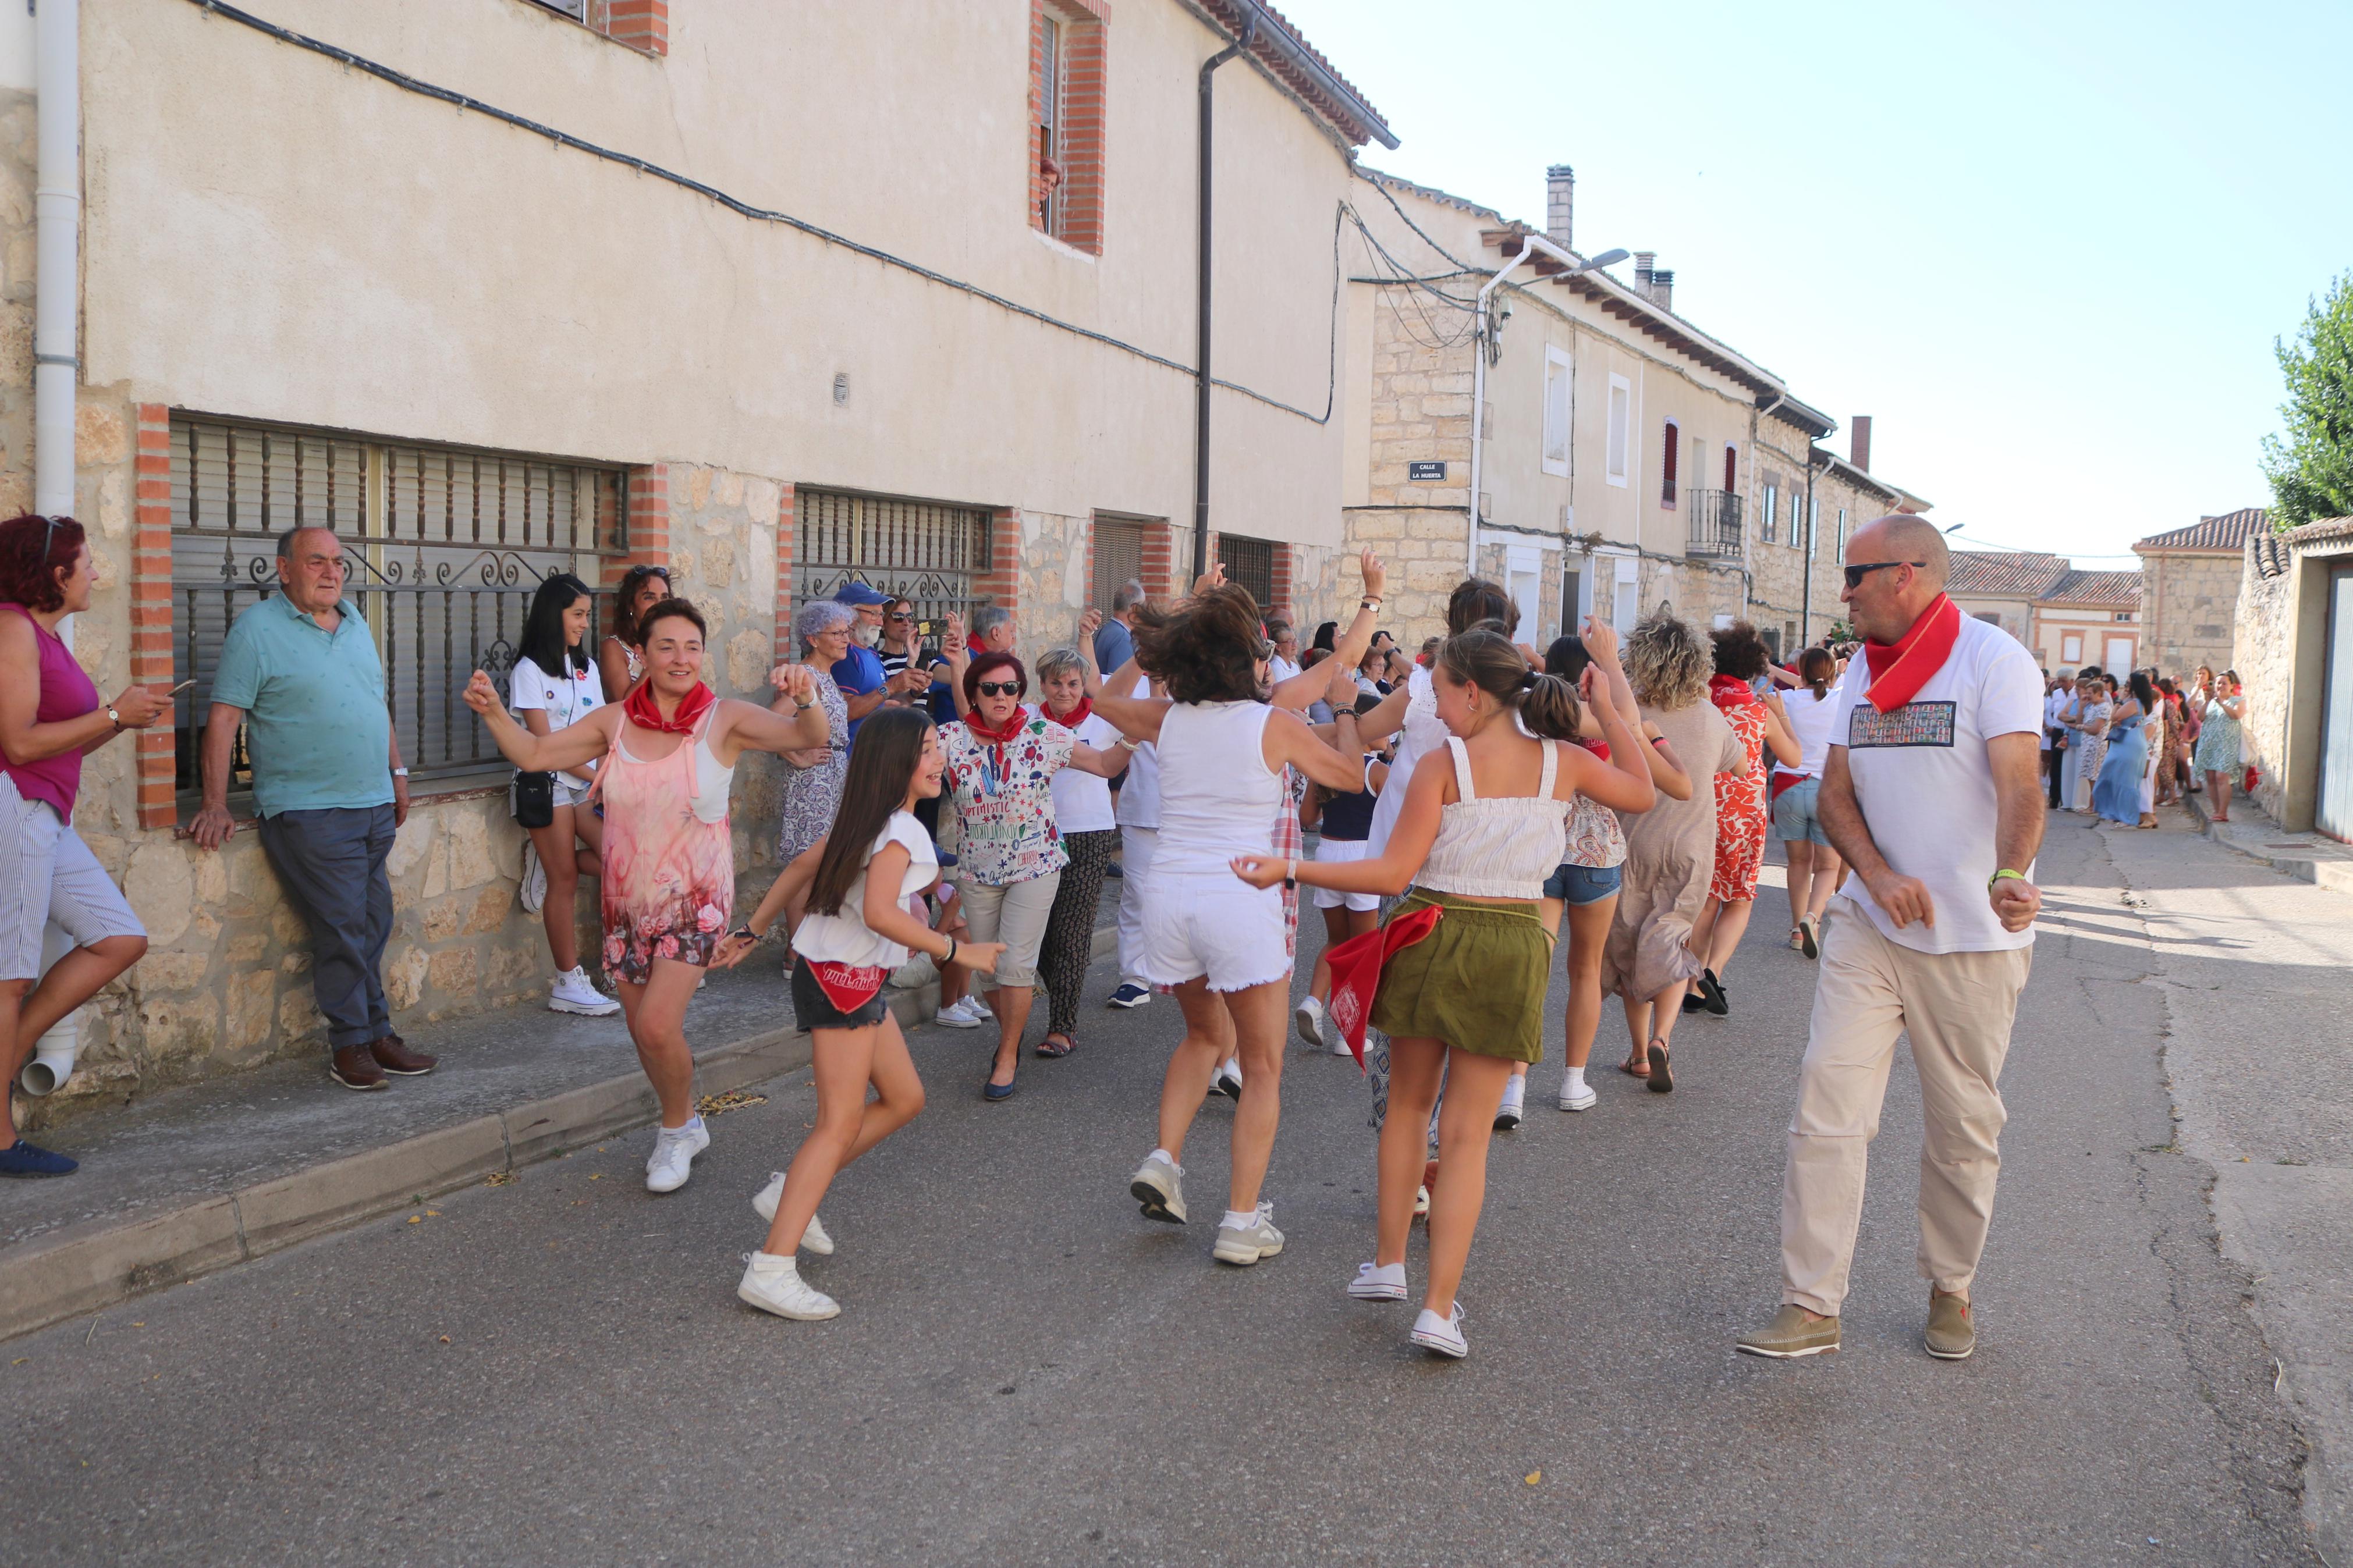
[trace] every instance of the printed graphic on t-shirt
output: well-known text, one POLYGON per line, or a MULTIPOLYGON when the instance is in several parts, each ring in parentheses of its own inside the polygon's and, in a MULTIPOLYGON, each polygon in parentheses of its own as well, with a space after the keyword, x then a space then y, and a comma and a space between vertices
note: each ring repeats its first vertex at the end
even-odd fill
POLYGON ((1957 703, 1952 700, 1910 703, 1884 714, 1866 702, 1858 702, 1852 711, 1849 749, 1903 747, 1951 747, 1955 744, 1957 703))

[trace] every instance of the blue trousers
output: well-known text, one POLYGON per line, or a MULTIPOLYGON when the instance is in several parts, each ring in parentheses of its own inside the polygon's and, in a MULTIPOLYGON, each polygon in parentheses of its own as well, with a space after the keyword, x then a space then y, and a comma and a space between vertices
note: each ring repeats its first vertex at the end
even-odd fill
POLYGON ((381 962, 394 924, 394 906, 385 865, 396 834, 393 805, 287 811, 261 820, 260 841, 288 898, 306 921, 312 938, 314 997, 328 1025, 330 1050, 371 1043, 391 1034, 389 1010, 381 982, 381 962))

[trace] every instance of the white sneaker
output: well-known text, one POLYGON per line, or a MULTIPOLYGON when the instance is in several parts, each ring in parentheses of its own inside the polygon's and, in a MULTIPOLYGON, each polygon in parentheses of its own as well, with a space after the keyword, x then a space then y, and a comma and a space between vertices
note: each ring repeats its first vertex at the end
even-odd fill
MULTIPOLYGON (((754 1198, 754 1206, 762 1218, 773 1225, 779 1204, 786 1178, 786 1173, 776 1172, 754 1198)), ((814 1214, 805 1229, 799 1243, 800 1247, 819 1256, 832 1256, 836 1246, 814 1214)))
POLYGON ((1353 1058, 1356 1053, 1352 1050, 1345 1035, 1335 1028, 1334 1032, 1332 1046, 1332 1054, 1337 1057, 1353 1058))
POLYGON ((746 1268, 737 1290, 740 1300, 777 1316, 797 1321, 824 1321, 839 1315, 839 1304, 800 1279, 795 1258, 754 1252, 744 1255, 746 1268))
POLYGON ((526 837, 523 847, 523 866, 519 897, 522 909, 531 913, 541 913, 545 902, 547 883, 545 871, 533 843, 526 837))
POLYGON ((1155 1151, 1132 1176, 1129 1192, 1141 1204, 1144 1217, 1181 1225, 1187 1222, 1187 1210, 1181 1185, 1182 1171, 1155 1151))
POLYGON ((659 1128, 655 1145, 647 1165, 647 1190, 659 1194, 673 1192, 688 1183, 692 1159, 710 1145, 710 1137, 706 1128, 699 1121, 679 1129, 659 1128))
POLYGON ((1321 1047, 1324 1044, 1321 1033, 1321 1025, 1324 1013, 1324 1005, 1311 994, 1303 999, 1294 1011, 1294 1016, 1298 1033, 1303 1041, 1313 1047, 1321 1047))
POLYGON ((1247 1228, 1230 1227, 1220 1222, 1213 1255, 1220 1262, 1247 1267, 1282 1251, 1285 1237, 1271 1224, 1271 1202, 1261 1199, 1257 1207, 1254 1225, 1247 1228))
POLYGON ((1346 1287, 1347 1295, 1356 1300, 1388 1301, 1404 1300, 1407 1296, 1407 1282, 1404 1263, 1381 1266, 1367 1262, 1360 1265, 1356 1276, 1346 1287))
POLYGON ((1462 1315, 1459 1300, 1446 1317, 1426 1309, 1421 1310, 1409 1335, 1412 1343, 1453 1359, 1462 1359, 1468 1355, 1467 1342, 1461 1331, 1462 1315))
POLYGON ((988 1020, 988 1016, 977 1004, 976 998, 968 996, 953 1005, 940 1009, 935 1016, 935 1022, 953 1028, 977 1028, 988 1020))
POLYGON ((1229 1058, 1213 1077, 1212 1089, 1237 1100, 1240 1098, 1242 1082, 1238 1058, 1229 1058))
POLYGON ((1509 1079, 1493 1123, 1495 1131, 1508 1131, 1517 1129, 1523 1119, 1526 1081, 1524 1075, 1515 1075, 1509 1079))
POLYGON ((582 966, 576 965, 570 971, 558 975, 552 987, 548 1007, 556 1012, 586 1016, 607 1016, 620 1011, 620 1002, 597 991, 582 966))
POLYGON ((1590 1109, 1598 1103, 1598 1092, 1588 1083, 1580 1080, 1574 1081, 1565 1079, 1557 1100, 1558 1110, 1567 1112, 1582 1111, 1590 1109))

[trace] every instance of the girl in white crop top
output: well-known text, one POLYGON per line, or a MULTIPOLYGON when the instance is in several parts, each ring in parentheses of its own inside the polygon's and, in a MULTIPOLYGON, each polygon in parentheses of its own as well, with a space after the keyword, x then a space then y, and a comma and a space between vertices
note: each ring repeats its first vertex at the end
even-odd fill
POLYGON ((834 1317, 839 1307, 797 1275, 797 1253, 803 1246, 823 1256, 833 1249, 816 1215, 830 1181, 853 1159, 913 1119, 923 1106, 923 1090, 898 1025, 881 994, 890 972, 920 950, 939 961, 987 970, 1004 951, 1000 943, 959 944, 908 910, 906 900, 937 881, 938 866, 930 837, 913 814, 916 802, 939 796, 944 763, 937 731, 923 709, 885 708, 865 720, 849 752, 840 809, 829 833, 787 866, 747 922, 728 935, 713 963, 728 968, 748 954, 787 908, 806 900, 807 912, 794 934, 793 998, 797 1020, 812 1035, 818 1107, 816 1121, 786 1171, 754 1197, 754 1207, 772 1222, 761 1249, 750 1256, 737 1294, 749 1304, 786 1318, 809 1320, 834 1317))
POLYGON ((1379 855, 1356 863, 1309 863, 1238 855, 1232 869, 1246 884, 1265 889, 1287 878, 1334 890, 1394 894, 1413 888, 1391 919, 1436 918, 1427 936, 1388 955, 1370 1022, 1390 1037, 1389 1104, 1379 1143, 1377 1247, 1347 1290, 1359 1300, 1405 1300, 1404 1254, 1423 1167, 1428 1121, 1446 1089, 1439 1122, 1440 1163, 1451 1174, 1431 1190, 1428 1289, 1411 1342, 1445 1355, 1467 1354, 1454 1297, 1482 1204, 1486 1145, 1514 1064, 1540 1056, 1542 1015, 1552 943, 1537 909, 1545 881, 1560 861, 1570 800, 1579 792, 1618 811, 1647 811, 1654 795, 1641 739, 1612 705, 1605 673, 1616 656, 1615 637, 1599 626, 1588 635, 1597 667, 1584 689, 1613 752, 1609 763, 1565 742, 1577 733, 1578 702, 1566 681, 1534 671, 1504 633, 1477 626, 1442 644, 1433 672, 1436 708, 1449 732, 1446 743, 1417 764, 1394 829, 1379 855))

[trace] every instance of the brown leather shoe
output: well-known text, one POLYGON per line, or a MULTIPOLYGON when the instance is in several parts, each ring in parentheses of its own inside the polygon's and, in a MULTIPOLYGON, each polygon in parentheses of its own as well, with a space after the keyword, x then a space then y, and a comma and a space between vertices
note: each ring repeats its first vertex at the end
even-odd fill
POLYGON ((395 1034, 389 1034, 367 1047, 375 1065, 385 1072, 403 1076, 420 1076, 433 1071, 438 1060, 436 1057, 409 1050, 401 1037, 395 1034))
POLYGON ((332 1056, 331 1077, 344 1087, 356 1090, 374 1090, 388 1089, 389 1083, 367 1046, 352 1046, 335 1049, 332 1056))

